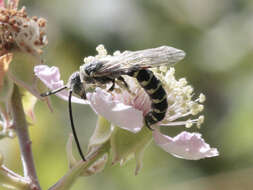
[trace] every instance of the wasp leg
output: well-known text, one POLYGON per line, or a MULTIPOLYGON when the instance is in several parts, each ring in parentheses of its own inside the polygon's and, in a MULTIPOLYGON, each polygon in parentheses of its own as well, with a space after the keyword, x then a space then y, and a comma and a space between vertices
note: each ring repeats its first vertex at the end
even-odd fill
POLYGON ((145 119, 145 122, 146 126, 149 130, 154 131, 153 127, 152 129, 151 127, 147 122, 145 119))
POLYGON ((152 112, 149 112, 145 117, 145 119, 144 117, 146 127, 152 131, 155 129, 151 128, 151 125, 157 122, 153 120, 155 119, 152 117, 152 112))
POLYGON ((116 82, 118 85, 120 87, 128 91, 131 95, 136 95, 132 92, 131 91, 129 87, 129 86, 125 80, 122 76, 117 77, 119 78, 115 78, 117 79, 116 82))
POLYGON ((118 80, 122 81, 126 88, 128 89, 129 86, 128 85, 124 78, 121 76, 117 78, 118 80))
POLYGON ((115 80, 114 79, 110 82, 112 82, 112 86, 110 87, 108 91, 113 91, 115 87, 115 80))

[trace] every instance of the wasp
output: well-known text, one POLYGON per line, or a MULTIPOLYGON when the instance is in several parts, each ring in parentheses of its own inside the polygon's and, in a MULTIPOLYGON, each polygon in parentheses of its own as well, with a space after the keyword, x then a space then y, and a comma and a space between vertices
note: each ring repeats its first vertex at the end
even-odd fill
POLYGON ((149 68, 152 68, 167 65, 171 66, 183 59, 185 55, 184 51, 168 46, 162 46, 160 47, 136 51, 125 51, 113 56, 106 56, 103 58, 97 59, 81 66, 79 71, 73 73, 69 78, 68 85, 50 92, 42 94, 42 96, 47 96, 58 92, 69 87, 69 107, 71 124, 75 138, 75 133, 73 127, 73 120, 71 108, 71 100, 72 90, 77 95, 86 100, 86 84, 106 84, 110 83, 112 84, 108 91, 113 91, 116 82, 121 81, 128 89, 128 85, 122 76, 127 75, 136 78, 141 87, 145 90, 151 101, 151 109, 149 113, 144 116, 146 126, 151 129, 150 126, 164 119, 166 112, 168 108, 167 95, 162 83, 149 68))

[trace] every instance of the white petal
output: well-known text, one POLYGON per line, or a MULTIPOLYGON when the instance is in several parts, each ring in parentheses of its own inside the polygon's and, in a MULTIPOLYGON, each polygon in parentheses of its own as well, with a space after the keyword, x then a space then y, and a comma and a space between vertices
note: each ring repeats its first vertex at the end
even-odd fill
POLYGON ((201 138, 201 134, 197 133, 182 132, 173 138, 170 137, 160 133, 157 129, 153 132, 153 136, 156 143, 159 146, 167 152, 177 157, 185 159, 194 160, 198 160, 204 158, 218 156, 219 154, 217 149, 215 148, 210 148, 209 144, 205 143, 204 139, 201 138))
POLYGON ((123 104, 117 100, 113 100, 111 94, 107 93, 99 88, 98 89, 97 87, 96 92, 87 94, 87 98, 90 102, 90 104, 94 111, 98 114, 102 116, 111 122, 115 125, 135 133, 139 131, 142 128, 143 124, 143 116, 142 111, 136 109, 131 106, 123 104))
MULTIPOLYGON (((51 90, 55 90, 56 89, 64 86, 64 84, 63 80, 60 80, 60 73, 58 68, 54 66, 53 67, 49 67, 46 65, 38 65, 34 67, 34 71, 36 76, 51 90)), ((56 95, 64 100, 68 101, 68 90, 63 90, 57 93, 56 94, 56 95)), ((72 102, 76 103, 85 104, 89 104, 89 102, 85 100, 73 96, 72 98, 72 102)))

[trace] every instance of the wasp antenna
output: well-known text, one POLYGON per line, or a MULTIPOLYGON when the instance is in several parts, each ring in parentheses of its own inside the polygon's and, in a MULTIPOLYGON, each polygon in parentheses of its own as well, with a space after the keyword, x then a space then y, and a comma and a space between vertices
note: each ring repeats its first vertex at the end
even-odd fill
POLYGON ((72 90, 70 90, 69 93, 68 105, 69 107, 69 113, 71 125, 72 131, 77 147, 78 150, 81 157, 83 161, 87 161, 86 160, 84 156, 79 142, 75 129, 73 119, 72 111, 71 100, 72 94, 72 90))
POLYGON ((55 94, 67 88, 67 86, 62 86, 64 87, 61 87, 55 90, 46 92, 47 93, 43 93, 39 96, 45 97, 50 95, 55 94))

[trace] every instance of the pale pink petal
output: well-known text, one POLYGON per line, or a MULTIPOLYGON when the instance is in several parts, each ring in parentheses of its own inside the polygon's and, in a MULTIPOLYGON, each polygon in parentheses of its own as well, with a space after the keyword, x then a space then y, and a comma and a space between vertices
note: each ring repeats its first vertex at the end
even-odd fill
MULTIPOLYGON (((49 67, 46 65, 38 65, 34 67, 34 72, 37 77, 51 90, 54 90, 63 86, 64 86, 64 84, 63 80, 60 80, 60 73, 58 68, 54 66, 53 67, 49 67)), ((68 90, 62 90, 56 94, 57 96, 67 101, 68 101, 68 90)), ((77 103, 84 104, 88 104, 89 102, 87 101, 73 96, 72 98, 72 102, 77 103)))
POLYGON ((113 100, 112 96, 108 93, 99 88, 96 88, 96 92, 87 94, 87 98, 90 102, 90 104, 94 111, 98 114, 102 116, 111 122, 115 125, 135 133, 139 131, 142 128, 143 124, 143 116, 142 111, 136 109, 131 106, 123 104, 117 100, 113 100))
POLYGON ((5 7, 4 0, 0 0, 0 9, 1 7, 4 8, 5 7))
POLYGON ((210 148, 209 144, 205 143, 204 139, 202 139, 201 134, 197 133, 182 132, 173 138, 170 137, 160 133, 157 129, 153 132, 153 136, 156 143, 159 146, 167 152, 177 157, 185 159, 194 160, 198 160, 204 158, 218 156, 219 154, 217 149, 215 148, 210 148))
POLYGON ((7 3, 8 8, 17 10, 19 2, 19 0, 8 0, 7 3))

